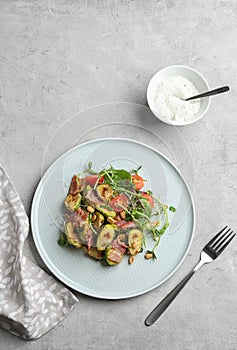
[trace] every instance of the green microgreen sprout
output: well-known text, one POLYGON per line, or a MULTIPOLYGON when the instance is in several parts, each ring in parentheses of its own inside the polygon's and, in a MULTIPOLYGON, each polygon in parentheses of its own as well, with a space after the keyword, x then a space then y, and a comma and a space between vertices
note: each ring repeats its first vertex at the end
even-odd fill
POLYGON ((141 165, 136 169, 132 169, 130 173, 133 174, 138 174, 138 173, 142 167, 142 165, 141 165))
POLYGON ((98 234, 94 227, 92 222, 92 218, 93 214, 91 212, 88 217, 88 221, 91 229, 96 236, 98 234))

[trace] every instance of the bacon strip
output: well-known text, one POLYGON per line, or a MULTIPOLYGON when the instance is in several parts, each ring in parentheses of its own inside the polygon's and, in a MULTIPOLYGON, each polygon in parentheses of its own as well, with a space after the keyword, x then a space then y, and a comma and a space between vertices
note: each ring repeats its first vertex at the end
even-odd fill
POLYGON ((78 177, 76 176, 78 175, 74 175, 72 178, 71 183, 69 188, 69 192, 67 193, 72 194, 74 194, 72 195, 79 193, 80 191, 80 181, 78 177))
POLYGON ((101 205, 105 204, 105 201, 104 201, 98 197, 97 192, 93 189, 91 189, 91 191, 90 189, 85 197, 92 206, 101 205))
POLYGON ((115 239, 112 243, 112 247, 119 251, 122 254, 124 254, 127 248, 127 246, 124 242, 120 241, 119 237, 117 237, 116 240, 115 239))

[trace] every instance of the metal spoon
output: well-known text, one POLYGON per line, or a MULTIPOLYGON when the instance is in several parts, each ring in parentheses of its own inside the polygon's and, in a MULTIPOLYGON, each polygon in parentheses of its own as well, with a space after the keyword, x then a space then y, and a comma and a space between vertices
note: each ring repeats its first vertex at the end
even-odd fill
POLYGON ((188 98, 184 99, 184 101, 189 101, 195 99, 209 96, 218 94, 229 91, 229 86, 225 86, 223 87, 217 88, 213 90, 208 91, 204 93, 199 94, 188 98))

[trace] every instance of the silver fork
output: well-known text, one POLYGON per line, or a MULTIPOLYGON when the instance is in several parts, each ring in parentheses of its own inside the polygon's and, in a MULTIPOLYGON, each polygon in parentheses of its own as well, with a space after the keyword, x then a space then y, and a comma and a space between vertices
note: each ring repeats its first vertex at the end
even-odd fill
POLYGON ((198 263, 184 279, 164 298, 153 310, 148 316, 145 321, 145 324, 148 326, 152 325, 163 313, 168 307, 189 280, 194 274, 201 266, 214 260, 220 255, 230 242, 236 235, 228 226, 226 226, 212 238, 203 249, 201 252, 200 259, 198 263))

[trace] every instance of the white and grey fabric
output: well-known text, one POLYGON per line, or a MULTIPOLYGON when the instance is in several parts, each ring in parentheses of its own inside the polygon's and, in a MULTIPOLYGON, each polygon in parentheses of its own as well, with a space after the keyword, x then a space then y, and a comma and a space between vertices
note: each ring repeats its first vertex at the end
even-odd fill
POLYGON ((21 337, 25 339, 37 339, 58 324, 72 309, 78 301, 71 291, 23 255, 23 246, 29 232, 29 221, 24 209, 23 205, 12 183, 3 167, 0 164, 0 326, 13 334, 21 337))

